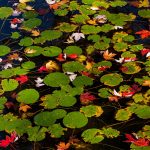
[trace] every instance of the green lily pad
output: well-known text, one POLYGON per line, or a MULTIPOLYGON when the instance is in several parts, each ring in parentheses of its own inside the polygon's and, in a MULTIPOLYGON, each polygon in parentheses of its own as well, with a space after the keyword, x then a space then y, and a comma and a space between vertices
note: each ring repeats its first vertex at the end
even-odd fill
POLYGON ((102 115, 103 111, 101 107, 100 106, 92 105, 87 105, 89 106, 85 106, 80 108, 80 112, 85 113, 83 114, 87 117, 94 117, 92 116, 98 117, 102 115))
POLYGON ((82 49, 78 46, 69 46, 65 48, 63 52, 67 54, 67 55, 71 54, 75 54, 80 55, 82 54, 82 49))
POLYGON ((38 46, 28 46, 30 47, 26 47, 24 51, 26 55, 26 56, 31 57, 39 56, 43 51, 43 48, 42 48, 38 46))
POLYGON ((1 81, 1 85, 4 91, 11 91, 15 90, 18 86, 19 85, 18 81, 17 81, 13 79, 5 79, 1 81))
POLYGON ((74 61, 70 61, 72 62, 67 62, 62 65, 64 72, 79 72, 84 70, 85 69, 84 64, 83 66, 80 62, 74 61))
POLYGON ((66 115, 63 120, 63 123, 66 127, 71 128, 80 128, 85 126, 88 122, 88 121, 87 117, 83 116, 85 115, 77 111, 73 111, 75 112, 71 112, 66 115))
POLYGON ((52 138, 60 138, 63 134, 64 136, 64 131, 67 129, 63 128, 60 124, 53 124, 53 125, 48 128, 48 129, 50 132, 52 138))
POLYGON ((61 48, 54 46, 49 46, 51 47, 47 47, 43 48, 43 50, 42 55, 50 57, 58 56, 61 52, 62 54, 62 52, 61 48))
POLYGON ((0 113, 1 111, 1 110, 5 108, 4 104, 7 102, 7 98, 5 97, 0 97, 0 113))
POLYGON ((101 142, 104 138, 103 133, 104 132, 100 130, 95 128, 90 128, 92 129, 88 129, 83 132, 81 136, 82 136, 82 137, 85 142, 90 142, 88 143, 95 144, 101 142))
POLYGON ((106 88, 102 88, 97 91, 99 92, 98 95, 99 96, 103 98, 109 98, 107 97, 111 96, 110 90, 112 89, 106 88))
POLYGON ((56 122, 56 118, 53 114, 52 112, 44 111, 45 112, 41 112, 37 114, 34 118, 34 122, 36 125, 43 126, 48 126, 52 125, 56 122))
POLYGON ((59 72, 53 72, 55 73, 51 73, 44 78, 44 82, 47 86, 56 87, 60 87, 62 85, 68 84, 70 81, 68 77, 64 74, 59 72))
POLYGON ((111 74, 106 74, 101 77, 100 80, 104 85, 112 86, 116 86, 120 84, 123 80, 122 76, 120 74, 114 73, 109 73, 111 74))
POLYGON ((10 48, 9 47, 4 45, 0 45, 0 56, 3 56, 8 54, 9 52, 10 54, 10 48))
POLYGON ((144 18, 150 18, 150 10, 148 9, 143 9, 138 11, 139 16, 143 17, 144 18))
POLYGON ((9 7, 1 7, 0 10, 0 19, 4 19, 7 18, 12 15, 13 11, 13 9, 9 7))
POLYGON ((23 26, 28 29, 32 29, 41 25, 42 22, 41 19, 37 18, 32 18, 28 20, 23 22, 23 26))
POLYGON ((37 102, 39 98, 39 94, 38 91, 37 91, 34 89, 26 89, 21 91, 17 94, 17 98, 16 98, 18 102, 21 102, 27 104, 31 104, 37 102))
POLYGON ((64 118, 66 116, 67 112, 63 109, 56 109, 51 112, 52 118, 59 119, 64 118))
POLYGON ((103 128, 102 130, 104 134, 107 138, 111 138, 118 137, 120 133, 120 132, 115 129, 114 129, 110 127, 111 128, 103 128))
POLYGON ((31 61, 26 61, 28 62, 25 62, 21 64, 22 68, 27 69, 34 69, 36 64, 35 63, 31 61))
POLYGON ((31 46, 33 43, 33 39, 29 37, 24 37, 26 38, 21 39, 19 43, 20 46, 31 46))
POLYGON ((117 111, 116 116, 115 115, 116 120, 120 121, 124 121, 129 119, 131 117, 132 113, 131 111, 125 109, 121 109, 117 111))
POLYGON ((33 142, 41 141, 45 138, 46 134, 46 133, 48 130, 48 129, 44 127, 40 128, 40 126, 34 126, 36 127, 32 127, 27 129, 28 139, 30 141, 35 141, 33 142))

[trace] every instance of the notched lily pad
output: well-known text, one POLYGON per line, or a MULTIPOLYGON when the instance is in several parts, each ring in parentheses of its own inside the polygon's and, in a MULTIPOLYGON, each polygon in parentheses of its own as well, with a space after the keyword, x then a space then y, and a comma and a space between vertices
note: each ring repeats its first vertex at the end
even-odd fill
POLYGON ((123 80, 122 76, 120 74, 114 73, 109 73, 111 74, 106 74, 101 77, 100 80, 104 85, 112 86, 116 86, 120 84, 123 80))

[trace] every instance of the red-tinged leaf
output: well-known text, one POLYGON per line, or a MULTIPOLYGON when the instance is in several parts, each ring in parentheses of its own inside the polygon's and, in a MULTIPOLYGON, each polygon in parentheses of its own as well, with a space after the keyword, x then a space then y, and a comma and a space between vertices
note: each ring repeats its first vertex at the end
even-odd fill
POLYGON ((21 23, 21 20, 17 18, 15 18, 9 22, 12 24, 16 24, 21 23))
POLYGON ((82 71, 81 74, 85 76, 88 76, 89 78, 90 74, 91 73, 84 71, 82 71))
POLYGON ((13 134, 12 132, 10 136, 6 136, 6 139, 4 140, 0 140, 0 147, 6 148, 7 147, 12 143, 16 141, 15 140, 17 136, 16 132, 13 132, 13 134))
POLYGON ((147 54, 149 51, 150 53, 150 49, 147 49, 145 48, 141 50, 141 55, 143 56, 147 54))
POLYGON ((60 142, 58 146, 57 144, 57 150, 66 150, 70 148, 70 143, 60 142))
POLYGON ((143 138, 140 138, 134 142, 135 145, 140 146, 149 146, 150 142, 150 141, 143 138))
POLYGON ((66 56, 71 59, 75 59, 79 56, 76 54, 70 54, 66 56))
POLYGON ((84 93, 83 92, 80 96, 80 100, 82 104, 87 104, 95 100, 97 98, 95 96, 88 92, 84 93))
POLYGON ((127 72, 128 71, 128 67, 124 66, 119 69, 123 72, 127 72))
POLYGON ((107 66, 102 66, 98 67, 99 72, 100 71, 104 71, 108 69, 106 68, 110 68, 107 66))
POLYGON ((64 56, 65 55, 61 53, 61 55, 60 53, 56 59, 61 62, 65 61, 66 60, 64 56))
POLYGON ((119 98, 118 96, 111 96, 107 98, 110 100, 108 101, 113 102, 118 102, 119 98))
POLYGON ((48 71, 46 67, 47 66, 42 66, 38 69, 38 73, 39 71, 41 73, 45 71, 46 73, 48 71))
POLYGON ((137 140, 135 139, 134 138, 131 134, 125 134, 125 138, 126 136, 127 140, 123 142, 135 142, 137 140))
POLYGON ((50 9, 56 10, 57 9, 62 5, 68 2, 70 0, 62 0, 59 2, 57 2, 48 6, 50 6, 50 9))
POLYGON ((130 97, 134 95, 136 93, 134 91, 130 92, 132 91, 128 91, 126 92, 122 92, 122 97, 130 97))
POLYGON ((28 81, 28 76, 24 75, 22 75, 14 79, 16 80, 21 84, 22 84, 28 81))
POLYGON ((40 9, 37 11, 39 15, 44 15, 48 13, 49 11, 49 9, 41 9, 43 8, 40 9))
POLYGON ((142 30, 135 33, 136 34, 140 35, 142 39, 148 38, 150 35, 150 31, 146 30, 142 30))
POLYGON ((6 108, 11 109, 9 108, 13 108, 14 110, 15 106, 13 102, 6 102, 5 104, 6 108))
POLYGON ((150 142, 150 141, 144 138, 137 138, 139 139, 134 138, 131 134, 125 134, 125 135, 127 139, 127 140, 123 142, 127 142, 132 143, 138 146, 149 146, 150 142))

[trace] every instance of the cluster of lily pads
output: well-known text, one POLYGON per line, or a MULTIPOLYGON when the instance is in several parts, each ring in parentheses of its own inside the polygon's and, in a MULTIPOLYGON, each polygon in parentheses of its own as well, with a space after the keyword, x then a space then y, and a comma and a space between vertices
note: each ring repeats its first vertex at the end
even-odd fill
MULTIPOLYGON (((133 33, 128 26, 137 18, 134 14, 116 13, 117 8, 126 6, 128 2, 121 0, 110 1, 102 0, 83 0, 79 2, 72 0, 55 1, 54 3, 47 1, 50 6, 50 11, 46 10, 38 11, 32 7, 33 0, 19 0, 19 2, 14 4, 13 8, 9 7, 0 7, 0 19, 4 21, 10 20, 10 26, 14 31, 10 36, 8 42, 7 40, 0 45, 0 62, 1 66, 0 77, 0 131, 5 131, 8 133, 16 132, 20 139, 26 135, 27 140, 37 142, 47 139, 47 136, 59 140, 57 149, 68 149, 71 147, 78 147, 82 142, 93 144, 99 143, 106 139, 116 138, 123 135, 117 128, 112 128, 113 124, 106 125, 100 122, 99 123, 100 128, 90 123, 93 120, 99 120, 108 113, 105 110, 105 106, 115 108, 113 119, 120 124, 136 118, 140 118, 146 120, 150 118, 150 76, 150 50, 142 44, 136 42, 135 34, 140 34, 142 39, 150 37, 150 31, 146 30, 133 33), (54 13, 57 19, 55 25, 46 30, 40 29, 42 25, 41 17, 47 13, 54 13), (76 133, 77 130, 78 135, 73 139, 69 133, 76 133), (67 139, 63 140, 67 133, 72 140, 67 139), (7 109, 7 113, 5 113, 4 109, 7 109)), ((143 129, 135 135, 140 139, 146 140, 147 144, 144 145, 145 150, 150 148, 148 140, 150 140, 150 126, 144 124, 143 129)), ((150 19, 150 12, 144 4, 137 14, 145 19, 150 19)), ((131 140, 131 149, 136 149, 141 150, 143 146, 131 140)))

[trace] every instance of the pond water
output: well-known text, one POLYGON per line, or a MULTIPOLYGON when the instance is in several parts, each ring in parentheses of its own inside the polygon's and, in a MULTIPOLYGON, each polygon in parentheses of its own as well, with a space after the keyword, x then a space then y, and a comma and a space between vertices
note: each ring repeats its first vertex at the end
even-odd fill
MULTIPOLYGON (((115 139, 110 140, 112 141, 105 139, 102 145, 98 145, 96 144, 91 147, 89 145, 89 150, 127 150, 129 149, 129 145, 125 143, 123 145, 122 141, 126 140, 125 139, 122 135, 115 139)), ((123 134, 124 133, 129 132, 131 133, 140 130, 144 123, 145 122, 141 119, 137 118, 136 117, 136 115, 133 120, 129 121, 128 120, 128 124, 125 123, 121 125, 115 125, 114 127, 121 130, 123 134), (135 124, 137 123, 136 127, 135 128, 135 124), (135 122, 135 118, 136 118, 136 121, 135 122)), ((104 110, 108 112, 102 116, 101 119, 95 120, 95 122, 89 120, 89 126, 96 127, 94 126, 99 127, 104 125, 105 124, 111 124, 115 123, 115 119, 111 117, 115 115, 114 114, 115 109, 112 106, 112 110, 111 108, 106 106, 104 110)), ((12 32, 16 31, 20 31, 17 29, 11 29, 10 26, 10 20, 14 18, 15 17, 10 17, 9 20, 5 21, 0 20, 0 43, 3 44, 3 42, 7 41, 9 38, 12 32)), ((49 10, 45 15, 41 15, 38 17, 42 20, 42 24, 39 29, 41 31, 48 29, 54 26, 55 22, 57 22, 59 18, 55 16, 51 10, 49 10)), ((131 25, 131 31, 136 32, 143 29, 147 30, 149 29, 148 20, 142 18, 138 16, 131 25)), ((42 9, 46 10, 50 8, 49 7, 45 1, 46 0, 36 0, 33 4, 33 8, 38 12, 42 9)), ((118 12, 127 13, 131 13, 131 12, 137 15, 138 13, 139 8, 134 7, 129 5, 128 5, 124 7, 123 8, 119 7, 116 9, 116 13, 118 12)), ((25 145, 21 145, 25 143, 20 141, 19 145, 17 145, 17 149, 15 150, 28 150, 32 149, 30 143, 26 143, 25 145)), ((0 7, 1 7, 5 6, 12 7, 13 3, 18 1, 14 0, 0 0, 0 7)), ((138 36, 136 34, 137 41, 135 42, 145 44, 147 48, 150 41, 150 39, 142 39, 138 36)), ((0 132, 0 140, 4 138, 6 133, 4 132, 0 132)), ((81 131, 76 131, 76 135, 80 137, 81 131)), ((39 57, 36 61, 37 61, 37 65, 39 60, 39 59, 43 59, 43 57, 39 57)), ((7 113, 8 109, 4 109, 4 113, 7 113)), ((20 19, 23 16, 19 16, 20 19)), ((99 105, 102 102, 98 102, 99 105)), ((47 144, 43 143, 41 144, 45 145, 47 144)), ((92 92, 95 93, 94 89, 92 92)), ((48 142, 50 141, 45 141, 48 142)))

